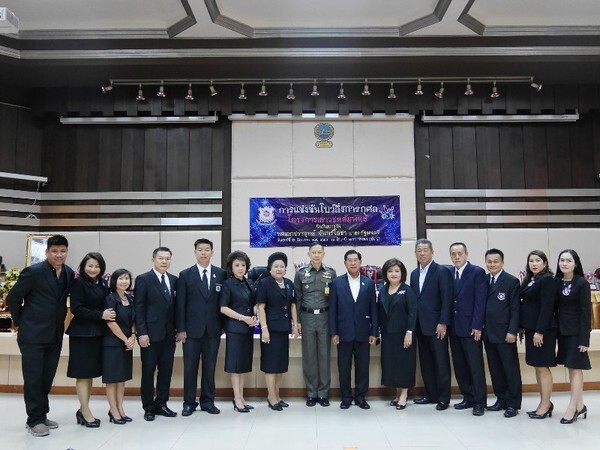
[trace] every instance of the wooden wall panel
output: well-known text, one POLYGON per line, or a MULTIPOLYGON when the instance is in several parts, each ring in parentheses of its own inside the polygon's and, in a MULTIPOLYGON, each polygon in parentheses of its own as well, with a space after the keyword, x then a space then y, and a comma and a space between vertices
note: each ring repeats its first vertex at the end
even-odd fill
POLYGON ((547 153, 547 139, 546 126, 542 124, 523 125, 523 150, 524 160, 523 167, 526 175, 524 186, 527 189, 545 189, 549 187, 548 178, 547 153))
POLYGON ((525 175, 523 168, 523 139, 522 126, 514 126, 501 126, 499 129, 500 151, 500 164, 499 168, 501 172, 501 187, 505 189, 519 188, 523 188, 525 175))
POLYGON ((482 126, 476 128, 477 171, 477 178, 478 186, 486 185, 489 189, 496 189, 501 188, 501 166, 500 161, 501 157, 500 150, 499 132, 497 127, 491 126, 482 126))
POLYGON ((463 126, 452 127, 452 141, 454 169, 454 188, 461 189, 476 188, 478 183, 477 168, 478 163, 477 158, 475 127, 463 126))

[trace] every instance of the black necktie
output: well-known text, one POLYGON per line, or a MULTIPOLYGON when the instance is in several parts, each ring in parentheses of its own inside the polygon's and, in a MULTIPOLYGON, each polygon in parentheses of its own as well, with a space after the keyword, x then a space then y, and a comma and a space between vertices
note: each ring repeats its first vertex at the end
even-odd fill
POLYGON ((207 290, 209 289, 207 273, 207 269, 205 269, 203 270, 202 281, 205 286, 207 290))
POLYGON ((490 285, 493 285, 495 282, 495 277, 491 275, 490 276, 490 285))
POLYGON ((455 275, 455 281, 457 281, 457 283, 460 279, 459 272, 460 271, 456 270, 455 275))
POLYGON ((165 276, 163 273, 161 276, 161 286, 163 290, 163 291, 168 297, 169 293, 169 290, 165 280, 165 276))

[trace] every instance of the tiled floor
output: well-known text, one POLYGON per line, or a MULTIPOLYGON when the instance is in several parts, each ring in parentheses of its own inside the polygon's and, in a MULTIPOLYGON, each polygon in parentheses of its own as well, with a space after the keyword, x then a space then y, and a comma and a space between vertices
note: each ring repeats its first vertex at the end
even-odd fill
MULTIPOLYGON (((555 414, 549 420, 530 420, 524 412, 535 407, 538 399, 537 394, 526 394, 523 403, 523 412, 513 419, 504 419, 500 413, 487 413, 482 417, 473 417, 469 411, 450 410, 437 412, 433 405, 419 406, 410 403, 406 410, 398 411, 387 405, 387 400, 370 398, 371 410, 364 411, 354 406, 346 411, 340 410, 338 401, 333 402, 329 408, 320 407, 308 408, 301 399, 287 399, 291 407, 281 412, 271 411, 263 399, 251 399, 256 409, 247 415, 234 412, 229 400, 218 401, 216 405, 222 409, 221 415, 213 416, 198 411, 190 417, 163 418, 158 416, 153 423, 145 423, 138 399, 131 397, 126 398, 125 410, 135 421, 126 425, 110 424, 106 415, 107 403, 103 397, 94 397, 91 408, 102 421, 100 429, 87 429, 75 424, 76 398, 72 396, 52 396, 50 418, 59 422, 61 426, 46 438, 33 438, 24 429, 25 416, 22 395, 0 394, 1 449, 45 449, 52 450, 125 449, 129 450, 202 449, 212 450, 247 449, 273 450, 316 449, 320 450, 457 449, 562 449, 575 448, 579 450, 597 448, 600 442, 600 391, 585 391, 584 396, 589 412, 588 420, 582 420, 572 425, 561 425, 559 421, 568 402, 568 393, 554 393, 555 414)), ((170 408, 180 410, 180 398, 170 401, 170 408)))

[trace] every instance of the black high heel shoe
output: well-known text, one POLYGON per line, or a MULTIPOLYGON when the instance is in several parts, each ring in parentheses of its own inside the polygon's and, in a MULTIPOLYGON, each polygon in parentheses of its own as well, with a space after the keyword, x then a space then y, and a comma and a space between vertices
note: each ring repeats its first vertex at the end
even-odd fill
POLYGON ((121 418, 126 422, 131 422, 134 420, 128 416, 124 415, 121 415, 121 418))
POLYGON ((284 408, 286 408, 290 406, 289 404, 282 400, 280 400, 279 403, 280 406, 284 408))
POLYGON ((236 411, 240 413, 248 413, 251 411, 245 406, 242 408, 238 408, 235 402, 235 400, 232 400, 233 405, 234 409, 234 411, 236 411))
POLYGON ((535 413, 529 415, 529 418, 536 419, 544 419, 547 417, 552 417, 552 414, 554 407, 553 403, 551 401, 549 409, 546 412, 542 414, 538 414, 537 412, 533 412, 535 413))
POLYGON ((88 422, 83 416, 83 415, 79 409, 76 413, 76 418, 77 424, 84 425, 88 428, 98 428, 100 425, 100 420, 95 418, 93 421, 88 422))
POLYGON ((574 413, 572 418, 571 419, 561 418, 560 423, 563 424, 571 424, 577 421, 578 416, 578 412, 576 409, 574 413))
POLYGON ((109 422, 112 423, 119 425, 127 424, 126 423, 126 421, 122 418, 115 418, 109 410, 108 414, 109 418, 109 422))
POLYGON ((269 400, 268 402, 268 407, 273 410, 278 411, 282 411, 283 409, 282 405, 279 403, 271 404, 269 400))
POLYGON ((577 412, 577 418, 579 418, 579 416, 583 415, 583 419, 587 419, 587 413, 588 411, 586 405, 584 405, 582 409, 582 410, 577 412))
POLYGON ((253 410, 254 408, 254 406, 247 404, 245 404, 244 407, 249 410, 253 410))

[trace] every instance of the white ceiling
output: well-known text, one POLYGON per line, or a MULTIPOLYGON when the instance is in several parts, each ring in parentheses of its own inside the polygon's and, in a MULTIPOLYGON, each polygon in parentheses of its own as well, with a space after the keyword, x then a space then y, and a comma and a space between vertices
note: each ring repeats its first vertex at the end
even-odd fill
POLYGON ((22 0, 0 0, 0 6, 5 6, 17 16, 20 22, 19 38, 35 38, 43 34, 57 38, 73 38, 73 32, 87 31, 87 37, 147 37, 155 33, 157 37, 167 37, 164 30, 189 16, 185 10, 186 3, 197 22, 176 37, 203 39, 257 37, 348 36, 420 36, 529 35, 600 34, 600 0, 418 0, 251 0, 48 0, 44 1, 22 0))

